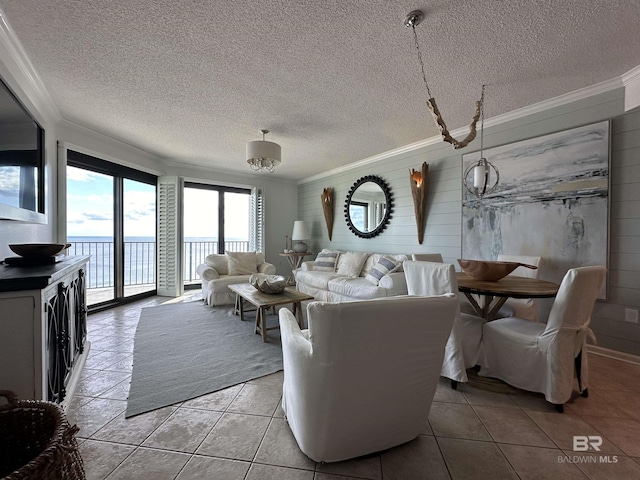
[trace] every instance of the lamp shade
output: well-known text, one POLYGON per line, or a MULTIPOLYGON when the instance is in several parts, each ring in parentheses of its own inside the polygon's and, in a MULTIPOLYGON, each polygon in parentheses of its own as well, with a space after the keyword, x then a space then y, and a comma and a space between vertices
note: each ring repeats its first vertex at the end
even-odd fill
POLYGON ((478 165, 474 167, 474 188, 483 189, 486 183, 486 179, 487 169, 486 165, 482 164, 483 165, 478 165))
POLYGON ((296 220, 294 224, 292 235, 292 241, 299 241, 306 240, 310 239, 310 235, 307 227, 304 221, 296 220))
POLYGON ((273 142, 262 140, 257 141, 251 141, 246 144, 246 156, 249 163, 253 161, 266 161, 276 166, 281 163, 281 146, 278 144, 273 142))

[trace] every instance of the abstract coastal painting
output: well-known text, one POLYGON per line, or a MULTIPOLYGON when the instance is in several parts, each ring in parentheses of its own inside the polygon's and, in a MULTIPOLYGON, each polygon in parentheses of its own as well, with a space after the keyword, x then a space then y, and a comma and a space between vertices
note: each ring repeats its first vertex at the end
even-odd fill
MULTIPOLYGON (((540 278, 560 282, 569 268, 591 265, 607 265, 608 251, 609 145, 610 128, 609 120, 485 150, 482 155, 499 169, 499 183, 496 190, 480 199, 463 188, 462 258, 496 260, 498 253, 543 256, 540 278)), ((480 151, 462 156, 463 172, 480 159, 480 151)), ((600 294, 601 299, 606 297, 606 284, 600 294)))

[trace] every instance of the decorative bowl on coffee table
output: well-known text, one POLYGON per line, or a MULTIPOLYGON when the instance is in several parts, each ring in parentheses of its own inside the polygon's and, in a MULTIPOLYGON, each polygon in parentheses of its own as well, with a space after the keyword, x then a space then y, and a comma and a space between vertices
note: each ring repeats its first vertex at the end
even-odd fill
POLYGON ((283 292, 287 284, 286 278, 280 275, 270 275, 259 273, 255 273, 250 276, 249 281, 250 284, 260 291, 267 294, 277 294, 283 292))
POLYGON ((533 269, 537 268, 536 266, 515 262, 489 261, 478 260, 458 259, 458 262, 464 272, 475 279, 485 281, 497 281, 508 275, 520 266, 533 269))

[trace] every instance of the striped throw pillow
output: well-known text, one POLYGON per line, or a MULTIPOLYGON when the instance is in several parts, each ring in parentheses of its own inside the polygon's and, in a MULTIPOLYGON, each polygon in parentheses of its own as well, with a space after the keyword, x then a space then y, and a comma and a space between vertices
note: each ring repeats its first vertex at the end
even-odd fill
POLYGON ((314 270, 320 271, 333 272, 335 271, 336 264, 339 253, 341 253, 337 251, 323 250, 318 253, 313 265, 314 270))
POLYGON ((401 265, 401 263, 388 256, 383 255, 367 274, 365 278, 372 283, 377 286, 384 275, 391 273, 397 270, 401 265))

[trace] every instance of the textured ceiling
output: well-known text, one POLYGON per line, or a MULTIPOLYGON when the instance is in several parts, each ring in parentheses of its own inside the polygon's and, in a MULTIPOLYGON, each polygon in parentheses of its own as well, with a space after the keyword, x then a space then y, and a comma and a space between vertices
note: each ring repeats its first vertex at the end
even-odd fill
POLYGON ((487 84, 485 113, 488 118, 617 77, 640 64, 640 0, 435 0, 431 2, 398 0, 180 0, 0 0, 0 7, 63 117, 172 161, 249 173, 244 150, 247 141, 260 139, 260 128, 272 130, 267 139, 281 144, 283 162, 273 175, 298 180, 439 134, 428 110, 411 31, 402 24, 405 14, 420 7, 427 15, 417 30, 430 87, 451 131, 468 124, 483 83, 487 84))

